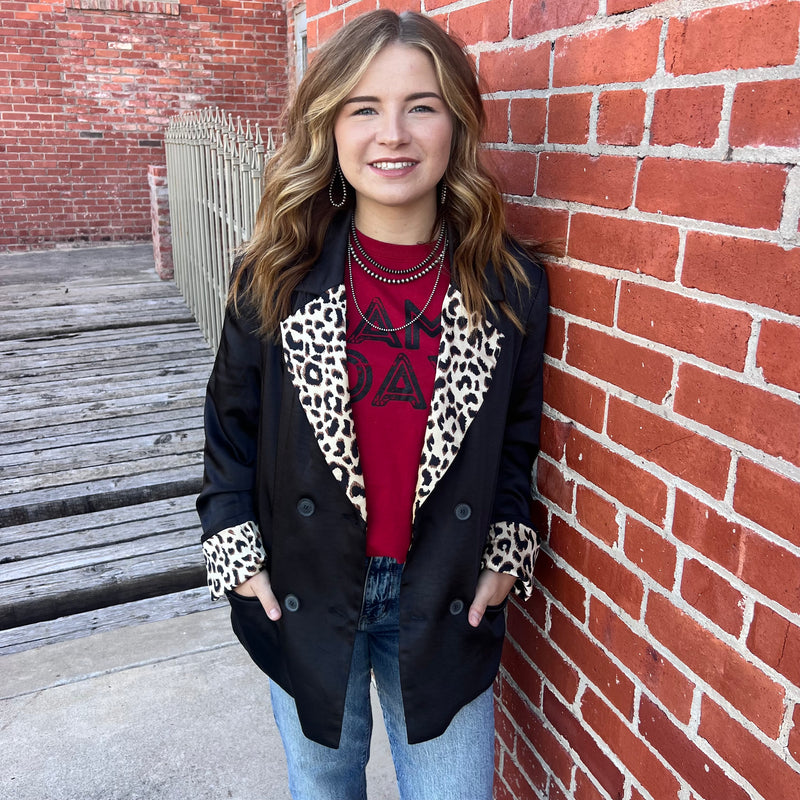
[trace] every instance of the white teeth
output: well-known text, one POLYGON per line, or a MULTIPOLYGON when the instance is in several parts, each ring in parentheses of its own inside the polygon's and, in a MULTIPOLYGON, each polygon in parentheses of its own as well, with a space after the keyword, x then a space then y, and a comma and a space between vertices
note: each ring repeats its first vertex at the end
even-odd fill
POLYGON ((372 166, 382 170, 397 170, 413 166, 415 162, 373 162, 372 166))

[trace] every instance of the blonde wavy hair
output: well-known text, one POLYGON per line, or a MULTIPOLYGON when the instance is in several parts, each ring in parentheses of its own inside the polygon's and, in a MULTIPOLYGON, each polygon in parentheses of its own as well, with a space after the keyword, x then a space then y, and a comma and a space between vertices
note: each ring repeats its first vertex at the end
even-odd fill
MULTIPOLYGON (((291 294, 319 257, 330 221, 340 210, 331 206, 327 190, 337 162, 333 129, 339 110, 375 56, 389 44, 399 43, 419 48, 432 59, 444 101, 452 114, 453 132, 450 158, 444 177, 448 191, 444 215, 455 244, 451 270, 469 312, 481 319, 491 305, 486 292, 485 266, 490 260, 502 281, 508 275, 517 289, 528 284, 525 273, 509 246, 500 191, 479 160, 479 147, 486 118, 473 62, 459 43, 428 18, 418 13, 377 10, 360 16, 339 31, 316 53, 285 113, 285 142, 266 167, 263 192, 252 237, 242 250, 241 267, 234 276, 230 298, 235 305, 244 292, 257 313, 263 335, 277 336, 280 321, 291 312, 291 294)), ((353 207, 353 191, 349 191, 347 212, 353 207)), ((504 311, 519 324, 505 303, 504 311)))

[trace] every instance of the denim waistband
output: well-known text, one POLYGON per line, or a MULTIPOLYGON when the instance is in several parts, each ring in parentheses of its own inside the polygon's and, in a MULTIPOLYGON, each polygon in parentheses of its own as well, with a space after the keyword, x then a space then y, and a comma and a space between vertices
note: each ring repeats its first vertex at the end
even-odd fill
POLYGON ((368 565, 361 618, 359 627, 377 622, 391 612, 398 603, 402 576, 403 566, 391 557, 372 557, 367 560, 368 565))

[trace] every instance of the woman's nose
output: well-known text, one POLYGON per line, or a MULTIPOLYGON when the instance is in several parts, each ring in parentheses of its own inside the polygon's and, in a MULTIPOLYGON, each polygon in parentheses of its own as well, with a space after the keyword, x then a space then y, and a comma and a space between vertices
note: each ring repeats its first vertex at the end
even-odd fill
POLYGON ((394 146, 407 142, 409 138, 409 134, 405 118, 403 114, 398 114, 390 113, 383 116, 378 133, 378 139, 379 143, 394 146))

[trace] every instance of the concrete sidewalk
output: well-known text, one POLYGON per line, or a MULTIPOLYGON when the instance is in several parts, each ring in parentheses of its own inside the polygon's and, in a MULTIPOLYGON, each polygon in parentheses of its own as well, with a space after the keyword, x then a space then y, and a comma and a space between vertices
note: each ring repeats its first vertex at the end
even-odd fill
MULTIPOLYGON (((229 629, 227 605, 214 610, 115 630, 0 657, 0 797, 11 800, 289 800, 285 760, 270 708, 267 678, 252 663, 229 629)), ((398 796, 385 732, 376 708, 372 758, 368 768, 369 800, 395 800, 398 796)))

